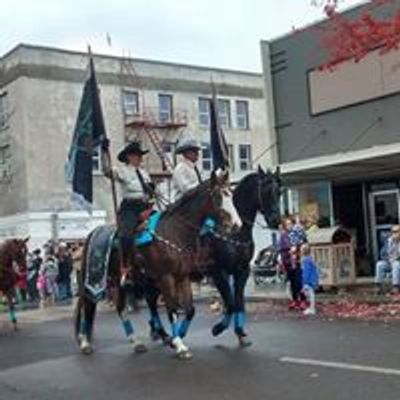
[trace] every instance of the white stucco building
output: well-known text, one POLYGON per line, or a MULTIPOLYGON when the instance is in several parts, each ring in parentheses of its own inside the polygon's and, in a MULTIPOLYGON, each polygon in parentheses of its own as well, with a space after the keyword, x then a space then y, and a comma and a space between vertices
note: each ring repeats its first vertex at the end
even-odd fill
MULTIPOLYGON (((0 237, 30 235, 35 245, 55 236, 65 239, 81 238, 96 225, 113 218, 109 183, 100 172, 98 158, 94 158, 95 190, 95 211, 91 217, 75 208, 70 201, 70 189, 65 182, 64 167, 76 119, 88 62, 88 54, 38 46, 19 45, 0 58, 0 237)), ((268 154, 258 157, 268 145, 268 128, 264 97, 264 82, 261 74, 109 56, 94 55, 95 65, 100 88, 104 117, 114 157, 127 140, 138 135, 155 154, 154 146, 145 127, 149 124, 159 135, 163 151, 169 154, 170 163, 174 163, 173 150, 177 140, 184 135, 194 136, 205 145, 200 165, 205 176, 209 173, 211 166, 207 144, 209 140, 209 112, 208 101, 211 96, 211 79, 218 90, 220 118, 230 146, 233 179, 239 179, 259 164, 268 165, 268 154)), ((168 170, 163 169, 157 156, 149 156, 146 162, 154 179, 168 187, 168 170)))

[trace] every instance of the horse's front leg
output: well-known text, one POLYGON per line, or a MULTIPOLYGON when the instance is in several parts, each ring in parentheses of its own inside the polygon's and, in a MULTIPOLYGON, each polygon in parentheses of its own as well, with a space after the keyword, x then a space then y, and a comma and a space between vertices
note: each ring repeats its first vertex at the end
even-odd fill
POLYGON ((245 266, 247 267, 238 268, 235 272, 233 276, 234 282, 233 281, 234 295, 234 321, 235 333, 238 338, 240 346, 244 347, 251 346, 251 341, 247 339, 247 335, 245 331, 246 314, 245 311, 245 288, 250 272, 249 266, 245 266))
POLYGON ((149 321, 151 338, 156 342, 160 338, 165 345, 171 345, 171 338, 165 330, 160 317, 158 310, 158 299, 160 295, 160 290, 150 283, 146 283, 145 288, 145 297, 150 313, 150 319, 149 321))
POLYGON ((192 355, 188 347, 183 341, 181 335, 181 324, 180 324, 178 311, 179 307, 179 295, 178 286, 176 283, 176 281, 172 275, 167 275, 162 278, 160 284, 161 292, 163 296, 166 303, 167 312, 170 323, 171 324, 172 340, 171 342, 176 351, 176 355, 181 359, 190 359, 192 355))
POLYGON ((232 290, 229 281, 229 275, 221 270, 217 265, 212 268, 212 277, 215 285, 220 294, 224 304, 224 313, 221 321, 214 325, 212 331, 213 336, 217 336, 221 334, 229 328, 231 322, 234 309, 234 299, 232 294, 232 290))
POLYGON ((195 308, 193 304, 193 296, 192 292, 191 281, 187 278, 181 283, 180 288, 181 299, 183 308, 184 309, 185 317, 182 321, 179 327, 179 336, 183 339, 187 334, 195 314, 195 308))
POLYGON ((147 347, 142 343, 138 339, 135 334, 133 325, 131 321, 128 316, 127 306, 127 297, 125 289, 118 284, 116 303, 116 307, 118 315, 122 324, 123 329, 129 343, 133 348, 136 353, 143 353, 147 351, 147 347))

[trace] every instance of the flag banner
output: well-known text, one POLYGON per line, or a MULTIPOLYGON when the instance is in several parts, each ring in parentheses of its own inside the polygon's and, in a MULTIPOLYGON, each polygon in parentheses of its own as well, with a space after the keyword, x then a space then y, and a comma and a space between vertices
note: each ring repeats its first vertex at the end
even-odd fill
POLYGON ((212 162, 214 170, 221 169, 225 169, 229 168, 229 152, 227 143, 225 137, 224 133, 221 128, 218 113, 218 104, 215 89, 213 86, 213 94, 212 98, 210 102, 210 141, 212 162))
POLYGON ((71 145, 66 166, 66 179, 72 186, 72 200, 76 202, 83 208, 90 212, 92 208, 93 200, 93 156, 95 152, 106 137, 105 127, 102 112, 94 65, 92 56, 89 63, 89 76, 85 83, 81 99, 77 120, 75 126, 71 145))

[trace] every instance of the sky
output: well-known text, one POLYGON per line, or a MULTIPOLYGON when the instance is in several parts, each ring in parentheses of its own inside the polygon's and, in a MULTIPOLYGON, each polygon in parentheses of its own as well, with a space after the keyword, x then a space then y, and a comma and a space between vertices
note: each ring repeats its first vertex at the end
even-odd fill
MULTIPOLYGON (((89 42, 94 53, 120 55, 183 63, 252 71, 261 71, 260 51, 259 44, 260 40, 270 40, 323 17, 322 9, 311 5, 312 2, 320 3, 325 0, 0 0, 0 12, 2 23, 0 42, 0 54, 4 54, 19 43, 24 43, 58 47, 74 50, 85 51, 89 42)), ((341 0, 345 6, 351 6, 360 2, 356 0, 341 0)))

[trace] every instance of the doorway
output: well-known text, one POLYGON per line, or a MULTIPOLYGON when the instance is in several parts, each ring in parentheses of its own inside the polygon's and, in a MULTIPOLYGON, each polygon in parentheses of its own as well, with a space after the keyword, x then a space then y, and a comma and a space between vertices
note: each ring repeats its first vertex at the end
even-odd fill
POLYGON ((384 245, 386 240, 390 234, 391 227, 394 225, 399 224, 400 220, 399 193, 399 189, 392 189, 388 190, 375 192, 370 193, 370 201, 371 223, 373 245, 374 259, 378 261, 381 250, 384 245))

